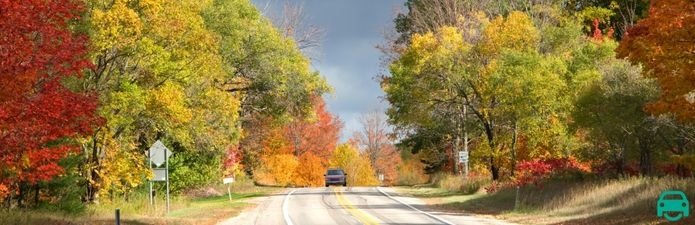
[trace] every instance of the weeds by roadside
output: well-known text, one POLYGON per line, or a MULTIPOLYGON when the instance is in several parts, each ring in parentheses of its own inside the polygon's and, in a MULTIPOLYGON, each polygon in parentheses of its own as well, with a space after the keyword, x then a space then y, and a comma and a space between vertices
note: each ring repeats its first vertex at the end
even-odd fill
POLYGON ((116 199, 98 204, 90 205, 81 213, 67 213, 49 210, 50 209, 24 210, 18 209, 6 211, 0 211, 0 225, 9 224, 17 225, 28 224, 87 225, 114 224, 114 214, 116 207, 121 210, 122 225, 157 224, 179 225, 202 224, 215 224, 220 220, 234 216, 251 205, 245 201, 250 198, 261 196, 277 191, 277 188, 263 187, 256 187, 250 182, 241 182, 232 186, 232 201, 230 201, 226 191, 226 186, 220 185, 206 188, 213 194, 206 196, 196 196, 190 195, 172 196, 170 213, 166 214, 165 202, 158 192, 155 209, 149 205, 149 199, 146 193, 137 193, 129 197, 127 201, 123 199, 116 199))
MULTIPOLYGON (((488 193, 481 191, 471 194, 465 194, 461 192, 453 192, 442 187, 401 188, 397 190, 410 195, 422 198, 434 209, 452 212, 462 212, 493 215, 515 222, 526 224, 655 224, 667 223, 665 219, 656 218, 656 201, 662 190, 675 189, 684 191, 691 201, 695 200, 695 180, 670 177, 655 178, 651 177, 626 177, 619 179, 602 179, 588 180, 566 179, 554 179, 547 181, 542 187, 528 186, 520 188, 519 204, 515 210, 516 188, 510 187, 503 188, 493 193, 488 193)), ((695 223, 692 216, 675 223, 668 224, 691 224, 695 223)))

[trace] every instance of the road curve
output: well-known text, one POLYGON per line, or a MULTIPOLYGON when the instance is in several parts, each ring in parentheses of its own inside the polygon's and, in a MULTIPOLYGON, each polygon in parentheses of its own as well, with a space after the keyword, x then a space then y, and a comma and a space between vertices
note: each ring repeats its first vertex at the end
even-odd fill
POLYGON ((258 206, 242 213, 237 217, 218 223, 224 225, 318 225, 353 225, 357 224, 374 225, 378 224, 397 225, 429 225, 450 224, 485 225, 505 225, 509 223, 492 219, 475 217, 471 215, 429 212, 423 209, 423 205, 416 199, 399 195, 388 188, 366 187, 330 187, 326 188, 301 188, 288 190, 283 193, 262 198, 258 200, 258 206))

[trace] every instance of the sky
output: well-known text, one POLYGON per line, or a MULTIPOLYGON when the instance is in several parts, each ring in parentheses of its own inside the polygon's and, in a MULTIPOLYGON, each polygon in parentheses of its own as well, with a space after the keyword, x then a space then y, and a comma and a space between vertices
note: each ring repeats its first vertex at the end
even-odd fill
POLYGON ((314 68, 320 72, 334 89, 334 94, 325 96, 329 111, 335 115, 339 116, 344 123, 341 137, 341 141, 345 141, 356 131, 361 130, 360 117, 364 114, 376 111, 382 112, 388 108, 388 102, 382 99, 384 95, 375 76, 383 72, 379 59, 382 54, 374 47, 384 41, 383 34, 385 30, 392 29, 396 10, 404 5, 405 0, 253 0, 254 4, 268 16, 281 10, 286 1, 296 4, 303 4, 307 23, 318 26, 324 29, 325 35, 312 63, 314 68))

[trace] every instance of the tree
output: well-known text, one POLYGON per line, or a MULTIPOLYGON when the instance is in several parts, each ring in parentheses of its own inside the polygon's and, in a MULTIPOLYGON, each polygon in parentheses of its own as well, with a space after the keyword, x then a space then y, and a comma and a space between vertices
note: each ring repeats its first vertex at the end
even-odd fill
POLYGON ((391 184, 396 180, 397 172, 396 174, 397 166, 400 162, 400 158, 389 134, 390 128, 382 113, 374 111, 367 114, 363 114, 360 120, 363 129, 354 133, 352 139, 363 154, 367 155, 373 168, 379 173, 384 175, 384 183, 391 184))
POLYGON ((262 148, 262 141, 271 129, 284 125, 290 122, 303 120, 314 112, 313 105, 314 98, 330 91, 330 87, 319 73, 310 69, 309 61, 298 48, 296 42, 279 31, 266 19, 261 14, 251 2, 243 0, 216 0, 203 13, 205 24, 215 35, 219 41, 216 51, 220 53, 225 75, 214 83, 233 96, 239 99, 240 106, 237 111, 241 129, 244 131, 240 146, 243 152, 247 173, 253 174, 253 169, 260 166, 259 154, 262 148))
POLYGON ((295 170, 294 179, 295 185, 302 186, 311 186, 315 187, 323 185, 325 179, 324 175, 326 171, 326 166, 322 162, 324 160, 316 156, 311 152, 306 152, 299 156, 298 164, 302 166, 297 166, 295 170))
POLYGON ((575 18, 567 18, 555 13, 557 9, 557 4, 538 4, 523 12, 513 11, 507 15, 490 18, 484 14, 461 15, 457 27, 441 27, 432 32, 412 35, 407 46, 390 66, 391 75, 382 77, 382 86, 391 105, 387 112, 390 120, 405 137, 401 139, 415 152, 427 150, 421 157, 431 165, 444 165, 455 156, 454 152, 462 149, 461 140, 465 131, 472 135, 471 163, 475 165, 485 164, 494 180, 506 174, 513 175, 516 161, 539 157, 555 157, 568 156, 578 148, 577 140, 569 130, 567 121, 572 119, 570 113, 575 99, 587 84, 599 78, 598 64, 615 56, 610 45, 596 43, 582 34, 580 21, 575 18))
POLYGON ((353 186, 376 185, 378 184, 376 174, 369 160, 368 156, 360 154, 356 148, 350 144, 345 143, 338 146, 336 149, 330 162, 330 167, 341 168, 347 173, 347 184, 353 186))
POLYGON ((340 130, 342 127, 342 123, 339 118, 327 111, 325 103, 323 99, 317 97, 314 101, 314 114, 308 118, 298 118, 284 126, 285 136, 286 140, 293 146, 293 154, 298 157, 304 153, 311 152, 313 156, 318 157, 323 164, 326 166, 339 139, 340 130))
MULTIPOLYGON (((88 179, 85 200, 96 201, 99 194, 128 194, 129 190, 120 188, 140 185, 150 173, 145 159, 150 145, 160 139, 175 152, 200 151, 205 155, 218 155, 217 160, 222 160, 221 153, 239 138, 238 122, 240 106, 240 98, 221 89, 219 82, 227 77, 218 48, 220 44, 214 32, 204 25, 203 11, 210 7, 212 3, 199 4, 195 1, 179 1, 171 4, 160 1, 129 1, 121 0, 111 1, 91 0, 87 2, 90 10, 85 27, 90 30, 92 59, 95 65, 74 85, 88 92, 98 92, 100 101, 99 114, 107 120, 92 137, 83 141, 83 149, 86 160, 83 173, 88 179), (125 167, 131 170, 107 170, 104 162, 117 162, 107 157, 129 156, 128 160, 120 161, 119 167, 125 167), (134 179, 118 179, 132 175, 134 179), (120 182, 125 183, 111 187, 120 182)), ((220 179, 205 171, 191 171, 193 173, 210 175, 207 180, 220 179)), ((194 158, 204 163, 208 163, 205 157, 194 158)), ((189 154, 175 154, 183 156, 192 156, 189 154)))
POLYGON ((690 60, 695 54, 695 36, 691 34, 695 28, 695 2, 683 0, 655 0, 650 3, 649 13, 648 17, 638 22, 634 27, 630 28, 617 51, 620 57, 625 57, 635 63, 643 64, 646 76, 655 78, 660 86, 661 93, 658 99, 647 106, 650 112, 658 114, 671 114, 681 121, 692 124, 695 120, 695 80, 692 75, 695 67, 690 60))
POLYGON ((623 174, 628 150, 633 149, 640 149, 641 166, 643 175, 650 175, 652 170, 651 149, 656 141, 656 120, 643 110, 643 106, 657 96, 658 91, 654 81, 643 77, 641 68, 633 65, 624 60, 615 59, 605 63, 601 68, 602 78, 589 86, 579 99, 573 117, 577 125, 587 128, 595 148, 602 152, 595 152, 593 156, 606 155, 618 174, 623 174))
POLYGON ((82 3, 71 1, 27 1, 19 2, 1 1, 0 11, 3 15, 0 19, 0 63, 0 138, 0 181, 0 189, 13 195, 17 193, 17 205, 24 206, 29 184, 39 193, 39 183, 51 180, 64 172, 58 162, 78 149, 75 139, 91 133, 100 120, 95 116, 96 102, 94 95, 74 92, 61 84, 64 80, 80 76, 83 70, 92 66, 86 59, 87 38, 71 29, 79 18, 83 8, 82 3))
MULTIPOLYGON (((276 27, 284 34, 286 38, 292 38, 297 43, 297 47, 304 52, 307 56, 311 55, 312 51, 320 47, 320 43, 325 36, 325 32, 321 27, 308 23, 307 16, 304 10, 304 5, 300 3, 296 4, 290 3, 289 1, 285 1, 282 8, 282 12, 270 17, 276 27)), ((272 0, 267 3, 270 4, 272 0)))

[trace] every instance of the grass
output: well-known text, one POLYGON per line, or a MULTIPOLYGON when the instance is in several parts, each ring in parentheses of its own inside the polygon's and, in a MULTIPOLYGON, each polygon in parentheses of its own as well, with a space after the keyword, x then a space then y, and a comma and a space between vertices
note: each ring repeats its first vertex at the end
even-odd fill
POLYGON ((490 215, 523 224, 609 224, 613 225, 626 224, 695 224, 695 215, 675 223, 671 223, 656 217, 656 201, 661 192, 668 189, 675 189, 684 191, 689 197, 692 203, 695 198, 695 179, 681 179, 670 177, 659 178, 641 177, 632 177, 612 180, 593 180, 589 181, 571 180, 551 180, 542 187, 524 187, 519 190, 519 204, 515 209, 516 188, 507 188, 491 194, 487 194, 482 190, 472 194, 465 194, 434 187, 406 188, 398 188, 400 192, 424 199, 432 207, 438 210, 454 212, 465 212, 490 215))
POLYGON ((128 225, 155 224, 182 225, 203 224, 215 224, 220 221, 237 215, 245 208, 253 205, 247 202, 250 198, 261 196, 276 192, 278 188, 261 187, 245 184, 232 186, 232 201, 229 201, 226 188, 222 186, 216 187, 221 195, 205 197, 183 196, 173 197, 171 201, 171 211, 167 215, 163 196, 157 196, 156 208, 150 207, 146 194, 135 196, 128 201, 116 200, 106 203, 90 205, 84 213, 76 215, 63 214, 44 210, 20 210, 0 211, 0 224, 39 224, 72 225, 86 225, 115 224, 114 214, 117 207, 121 210, 121 224, 128 225))

